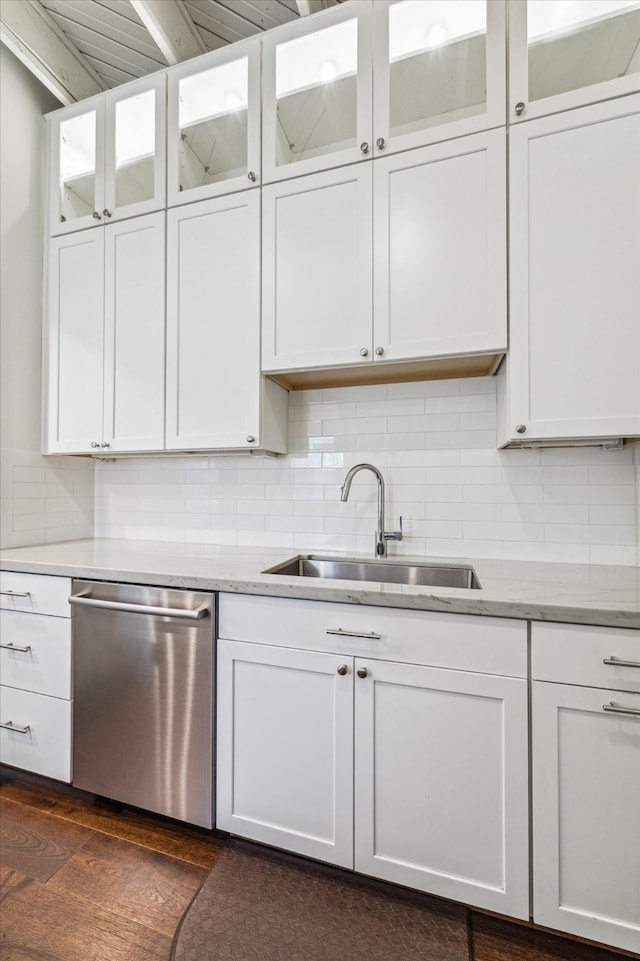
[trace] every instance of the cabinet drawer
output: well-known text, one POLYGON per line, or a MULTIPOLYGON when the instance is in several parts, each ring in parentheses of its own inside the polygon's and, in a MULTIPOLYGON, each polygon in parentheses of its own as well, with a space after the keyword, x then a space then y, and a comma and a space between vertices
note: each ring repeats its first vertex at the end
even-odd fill
POLYGON ((15 572, 0 571, 0 607, 5 609, 70 618, 71 610, 68 601, 71 591, 71 578, 15 572))
POLYGON ((221 594, 219 606, 219 636, 227 639, 249 641, 284 647, 331 652, 483 673, 521 677, 527 677, 527 633, 525 621, 478 616, 384 608, 324 602, 242 595, 221 594))
POLYGON ((66 699, 71 698, 71 619, 48 616, 39 616, 17 611, 2 610, 0 614, 0 676, 5 686, 66 699))
POLYGON ((622 628, 598 627, 533 622, 532 627, 532 679, 628 691, 640 693, 640 630, 622 628))
POLYGON ((71 720, 72 702, 2 686, 0 690, 0 723, 5 724, 11 722, 18 730, 0 729, 0 762, 63 781, 69 782, 71 778, 71 720))

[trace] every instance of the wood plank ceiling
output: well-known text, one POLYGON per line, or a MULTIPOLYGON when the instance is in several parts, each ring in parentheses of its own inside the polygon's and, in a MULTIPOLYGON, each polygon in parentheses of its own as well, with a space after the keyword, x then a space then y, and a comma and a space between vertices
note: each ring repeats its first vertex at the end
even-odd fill
MULTIPOLYGON (((39 0, 40 4, 66 37, 75 46, 109 89, 163 68, 169 63, 154 41, 129 0, 39 0)), ((184 7, 202 41, 204 51, 210 51, 296 19, 300 16, 297 0, 185 0, 184 7)))

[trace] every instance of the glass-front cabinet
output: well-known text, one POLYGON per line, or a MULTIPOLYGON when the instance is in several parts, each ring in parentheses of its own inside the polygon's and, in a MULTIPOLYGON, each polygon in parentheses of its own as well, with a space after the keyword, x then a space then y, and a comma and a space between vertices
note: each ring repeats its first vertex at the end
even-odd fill
POLYGON ((375 154, 414 147, 502 125, 505 121, 505 3, 500 0, 377 0, 373 5, 374 29, 374 105, 373 137, 375 154))
POLYGON ((263 41, 263 180, 270 182, 361 160, 372 155, 371 131, 372 79, 372 8, 369 0, 350 0, 318 15, 302 18, 271 33, 265 32, 263 41))
POLYGON ((234 44, 172 69, 169 73, 168 112, 168 205, 172 206, 228 193, 258 185, 261 179, 260 166, 260 40, 256 38, 234 44))
POLYGON ((508 116, 510 122, 530 119, 627 94, 640 90, 640 2, 636 0, 511 0, 509 7, 510 91, 508 116))
POLYGON ((50 208, 50 233, 55 235, 155 211, 165 206, 165 74, 161 73, 53 113, 49 118, 50 208))

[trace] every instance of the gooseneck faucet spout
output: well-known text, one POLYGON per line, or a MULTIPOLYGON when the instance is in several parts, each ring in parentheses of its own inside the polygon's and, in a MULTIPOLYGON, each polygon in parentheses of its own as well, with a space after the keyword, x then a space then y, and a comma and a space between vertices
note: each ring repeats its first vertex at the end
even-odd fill
POLYGON ((360 470, 370 470, 377 479, 377 502, 378 526, 375 535, 375 557, 383 557, 387 556, 387 540, 402 540, 403 536, 402 529, 402 517, 400 517, 400 527, 399 531, 389 532, 385 531, 385 487, 383 475, 377 467, 367 463, 363 463, 354 466, 348 471, 341 489, 341 501, 346 502, 348 498, 353 478, 360 470))

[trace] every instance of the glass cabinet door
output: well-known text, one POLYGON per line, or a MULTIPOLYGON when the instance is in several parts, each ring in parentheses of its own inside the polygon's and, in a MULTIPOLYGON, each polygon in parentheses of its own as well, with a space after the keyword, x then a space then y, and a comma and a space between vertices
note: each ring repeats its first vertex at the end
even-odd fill
POLYGON ((165 206, 165 139, 166 83, 165 74, 161 73, 106 94, 106 119, 105 202, 104 217, 116 219, 152 212, 165 206))
POLYGON ((640 90, 640 2, 636 0, 510 0, 510 90, 509 121, 516 122, 607 99, 640 90))
POLYGON ((503 0, 378 0, 374 5, 374 131, 375 153, 417 146, 501 125, 505 122, 505 5, 503 0))
POLYGON ((371 155, 372 53, 372 8, 368 0, 350 0, 350 2, 323 12, 321 16, 304 17, 263 37, 263 158, 265 183, 361 160, 371 155))
POLYGON ((53 236, 95 225, 101 221, 104 204, 103 177, 104 97, 97 97, 57 112, 49 117, 49 181, 50 231, 53 236))
POLYGON ((260 40, 252 39, 201 57, 169 72, 168 141, 168 202, 170 206, 220 195, 257 185, 260 181, 260 40))

